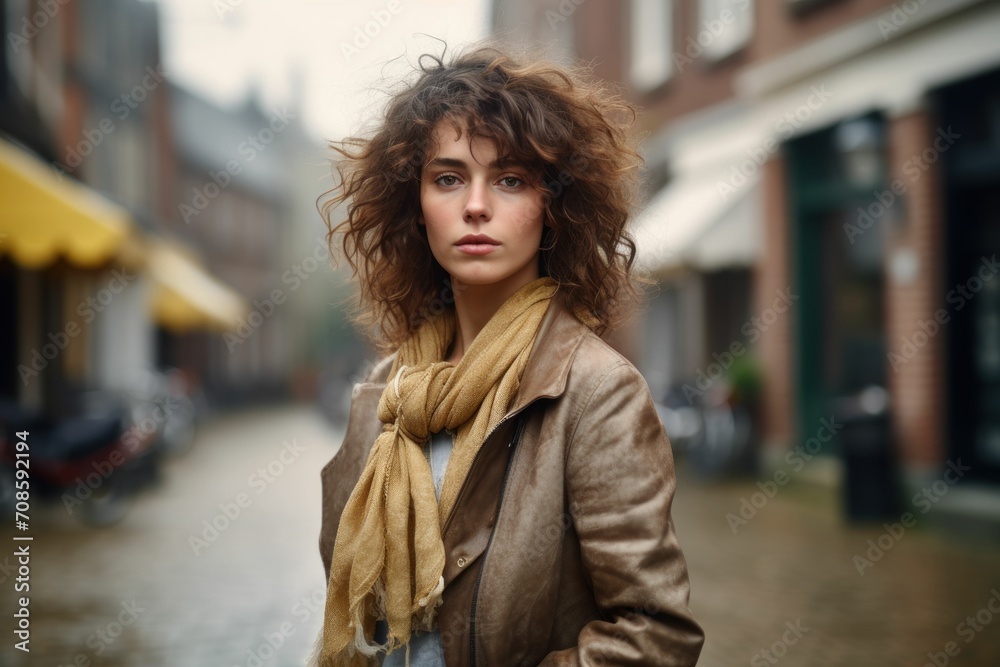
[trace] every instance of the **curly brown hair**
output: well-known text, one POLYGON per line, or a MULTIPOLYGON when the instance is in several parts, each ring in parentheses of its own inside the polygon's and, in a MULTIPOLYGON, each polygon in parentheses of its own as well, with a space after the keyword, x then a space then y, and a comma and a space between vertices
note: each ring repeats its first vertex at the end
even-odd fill
POLYGON ((428 314, 454 306, 449 277, 432 255, 424 226, 419 224, 421 171, 426 159, 433 157, 433 132, 438 121, 450 122, 470 136, 494 140, 498 156, 526 167, 539 177, 532 185, 543 192, 545 236, 539 254, 539 275, 555 278, 565 305, 600 335, 614 329, 639 301, 638 282, 632 272, 637 248, 626 227, 634 202, 641 159, 627 131, 636 116, 636 109, 580 65, 560 66, 526 51, 516 60, 511 49, 487 42, 473 45, 446 64, 444 58, 424 53, 417 61, 418 77, 392 96, 372 138, 349 137, 329 146, 341 156, 334 159, 339 180, 320 209, 329 230, 326 239, 335 258, 335 234, 342 232, 343 252, 360 284, 352 319, 383 353, 395 349, 428 314), (339 204, 349 200, 345 219, 335 226, 332 217, 339 204))

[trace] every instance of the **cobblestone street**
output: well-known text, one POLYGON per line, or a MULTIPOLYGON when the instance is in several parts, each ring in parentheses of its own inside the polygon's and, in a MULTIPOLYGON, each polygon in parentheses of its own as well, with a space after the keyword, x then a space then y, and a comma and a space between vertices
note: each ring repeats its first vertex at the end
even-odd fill
MULTIPOLYGON (((122 523, 105 531, 77 524, 59 505, 32 512, 31 609, 31 656, 12 649, 13 547, 1 555, 5 628, 0 665, 83 665, 207 667, 302 665, 321 622, 324 583, 317 545, 320 514, 319 472, 343 437, 310 407, 284 407, 225 417, 205 427, 189 456, 167 464, 162 484, 145 492, 122 523)), ((685 477, 682 467, 674 512, 681 543, 688 558, 692 581, 692 609, 708 633, 700 666, 767 665, 923 666, 936 653, 937 665, 996 667, 1000 662, 1000 621, 987 606, 1000 587, 1000 549, 995 545, 955 543, 923 530, 924 516, 897 538, 880 540, 890 547, 860 575, 854 557, 864 557, 886 529, 843 527, 831 497, 809 488, 784 487, 734 533, 725 515, 739 513, 741 501, 760 489, 752 482, 703 487, 685 477)))

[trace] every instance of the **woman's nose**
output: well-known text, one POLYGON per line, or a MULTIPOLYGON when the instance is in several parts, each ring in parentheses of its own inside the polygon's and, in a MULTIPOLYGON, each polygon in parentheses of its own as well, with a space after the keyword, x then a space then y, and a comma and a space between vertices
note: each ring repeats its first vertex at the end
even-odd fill
POLYGON ((489 188, 487 184, 479 181, 473 180, 468 189, 468 196, 465 207, 464 218, 466 222, 487 221, 491 218, 492 213, 491 208, 489 188))

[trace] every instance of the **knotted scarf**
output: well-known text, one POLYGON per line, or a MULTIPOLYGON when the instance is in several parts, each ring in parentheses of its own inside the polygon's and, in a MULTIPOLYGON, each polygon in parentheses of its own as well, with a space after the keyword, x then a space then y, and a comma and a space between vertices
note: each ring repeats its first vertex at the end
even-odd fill
POLYGON ((441 533, 481 444, 506 413, 516 391, 542 319, 556 290, 556 281, 544 276, 522 287, 504 302, 468 347, 458 364, 443 361, 456 332, 455 314, 449 309, 423 322, 400 347, 378 406, 378 417, 384 425, 371 450, 364 469, 343 510, 332 555, 319 660, 322 667, 370 665, 379 649, 391 651, 408 642, 413 631, 434 629, 436 608, 442 600, 445 552, 441 533), (438 501, 424 447, 432 434, 445 429, 458 430, 438 501), (372 642, 377 618, 388 624, 388 640, 385 646, 372 642))

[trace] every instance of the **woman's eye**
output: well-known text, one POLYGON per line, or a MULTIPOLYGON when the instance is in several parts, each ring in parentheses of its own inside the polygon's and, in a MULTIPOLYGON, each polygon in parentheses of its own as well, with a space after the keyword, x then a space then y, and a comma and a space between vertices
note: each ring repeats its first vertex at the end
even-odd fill
POLYGON ((445 174, 434 180, 441 185, 445 186, 449 186, 454 185, 457 181, 457 177, 449 174, 445 174), (451 179, 446 183, 446 179, 451 179))
POLYGON ((504 176, 501 180, 506 186, 511 188, 515 188, 524 182, 521 178, 514 176, 504 176), (513 183, 510 182, 513 181, 513 183))

